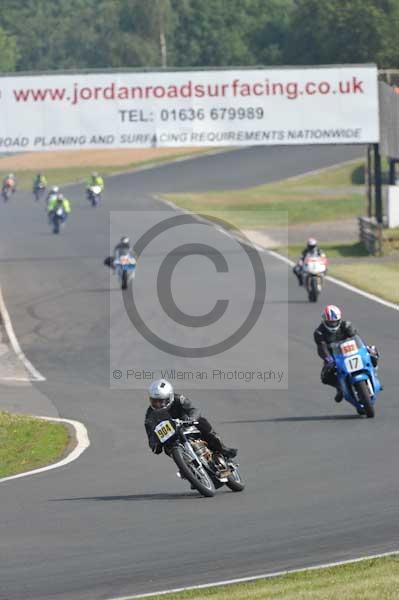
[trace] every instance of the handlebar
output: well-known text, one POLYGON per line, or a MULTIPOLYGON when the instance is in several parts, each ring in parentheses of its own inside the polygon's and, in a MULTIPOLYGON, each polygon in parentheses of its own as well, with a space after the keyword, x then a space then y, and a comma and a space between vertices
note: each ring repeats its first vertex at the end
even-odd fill
POLYGON ((199 424, 198 421, 194 420, 186 420, 176 419, 172 419, 172 421, 181 426, 182 425, 189 425, 187 426, 197 425, 199 424))

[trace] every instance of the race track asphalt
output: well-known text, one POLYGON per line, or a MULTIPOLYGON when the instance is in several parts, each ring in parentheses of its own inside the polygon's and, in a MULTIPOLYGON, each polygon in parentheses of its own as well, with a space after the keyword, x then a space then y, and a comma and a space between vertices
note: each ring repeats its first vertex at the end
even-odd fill
MULTIPOLYGON (((102 263, 109 250, 109 210, 137 212, 124 221, 134 239, 152 221, 152 211, 171 211, 151 196, 160 192, 234 188, 258 184, 344 161, 362 154, 362 149, 334 147, 250 148, 109 178, 103 205, 94 211, 83 199, 81 186, 67 189, 74 207, 69 223, 58 238, 49 231, 42 206, 35 205, 30 196, 21 194, 0 210, 0 281, 17 336, 26 355, 48 380, 30 387, 1 386, 1 406, 79 420, 87 426, 92 446, 75 462, 59 470, 0 484, 0 600, 100 600, 293 568, 397 549, 399 530, 399 486, 397 452, 399 424, 397 368, 398 317, 395 311, 327 282, 321 301, 340 305, 368 342, 378 344, 382 353, 381 376, 385 385, 374 421, 356 418, 350 405, 335 405, 330 391, 319 382, 320 362, 316 355, 311 335, 319 319, 320 306, 310 305, 285 264, 266 254, 261 255, 267 278, 267 292, 262 335, 253 330, 253 346, 238 349, 235 357, 244 367, 261 362, 284 365, 288 334, 289 389, 192 390, 190 394, 229 444, 239 446, 240 465, 248 487, 240 495, 221 489, 212 500, 201 498, 176 478, 174 464, 165 457, 154 457, 148 450, 142 424, 147 402, 144 390, 109 387, 110 370, 117 365, 150 365, 157 353, 127 321, 117 283, 102 263)), ((214 270, 204 258, 195 263, 195 277, 183 260, 177 269, 172 288, 178 292, 179 306, 199 314, 213 307, 214 270)), ((229 289, 239 308, 245 297, 247 267, 239 255, 229 289)), ((138 270, 135 284, 149 290, 149 273, 162 251, 162 241, 157 250, 147 256, 146 269, 138 270)), ((153 327, 163 331, 165 316, 153 311, 149 316, 153 327)), ((171 366, 190 365, 189 358, 167 357, 171 366)), ((176 245, 187 242, 186 234, 178 231, 172 237, 176 245)), ((216 234, 206 229, 203 240, 211 242, 216 234)), ((228 360, 218 355, 214 362, 228 367, 228 360)), ((188 331, 182 341, 192 341, 188 331)))

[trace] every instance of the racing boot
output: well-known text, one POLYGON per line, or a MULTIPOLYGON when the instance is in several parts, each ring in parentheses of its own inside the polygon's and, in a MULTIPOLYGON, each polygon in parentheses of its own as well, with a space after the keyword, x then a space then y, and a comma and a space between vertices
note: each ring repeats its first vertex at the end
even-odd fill
POLYGON ((343 394, 341 390, 337 390, 336 394, 334 399, 336 403, 340 403, 343 399, 343 394))
POLYGON ((222 453, 224 457, 230 459, 236 457, 238 450, 234 448, 230 448, 223 445, 225 444, 222 444, 222 453))
POLYGON ((209 447, 212 451, 221 453, 225 458, 234 458, 237 454, 237 449, 233 448, 226 447, 218 436, 212 431, 207 434, 207 442, 209 447))

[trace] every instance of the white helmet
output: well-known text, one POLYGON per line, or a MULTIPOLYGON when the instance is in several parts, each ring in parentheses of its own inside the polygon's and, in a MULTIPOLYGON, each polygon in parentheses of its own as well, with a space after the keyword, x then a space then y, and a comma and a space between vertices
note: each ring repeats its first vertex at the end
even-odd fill
POLYGON ((173 387, 170 382, 164 379, 159 380, 155 381, 150 385, 148 392, 149 392, 149 400, 151 405, 153 409, 158 410, 163 408, 167 408, 172 402, 174 398, 174 392, 173 387))
POLYGON ((55 194, 59 192, 59 188, 58 186, 54 186, 51 188, 51 192, 55 194))

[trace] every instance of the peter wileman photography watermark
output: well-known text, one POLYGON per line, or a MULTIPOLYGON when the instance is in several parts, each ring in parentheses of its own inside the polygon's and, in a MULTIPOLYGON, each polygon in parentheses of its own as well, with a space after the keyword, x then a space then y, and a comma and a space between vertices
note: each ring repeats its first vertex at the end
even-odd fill
MULTIPOLYGON (((179 384, 180 389, 199 388, 225 389, 244 388, 287 388, 287 277, 283 270, 268 269, 268 255, 260 250, 249 237, 246 230, 226 221, 217 212, 199 216, 170 210, 150 211, 112 211, 110 219, 110 252, 121 237, 129 236, 132 248, 132 257, 138 262, 127 270, 118 263, 110 272, 110 385, 119 388, 143 388, 153 379, 164 377, 179 384)), ((255 218, 250 211, 242 211, 234 216, 240 223, 249 223, 255 218)))

